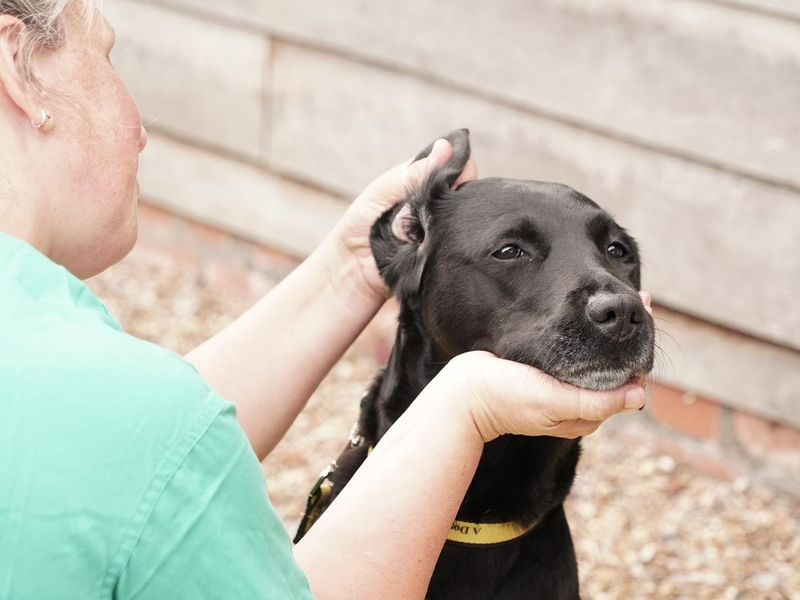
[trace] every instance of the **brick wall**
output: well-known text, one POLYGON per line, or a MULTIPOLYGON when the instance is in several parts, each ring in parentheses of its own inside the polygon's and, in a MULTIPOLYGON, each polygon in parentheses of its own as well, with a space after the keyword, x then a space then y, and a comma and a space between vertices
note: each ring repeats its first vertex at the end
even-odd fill
POLYGON ((349 199, 373 177, 454 127, 469 126, 482 174, 562 181, 584 192, 609 209, 641 242, 645 259, 645 286, 656 297, 663 354, 648 418, 687 440, 713 438, 723 454, 743 457, 758 475, 799 480, 800 370, 800 10, 777 0, 611 0, 599 4, 570 0, 474 2, 315 1, 233 0, 223 3, 206 0, 119 0, 106 6, 119 37, 113 59, 142 108, 152 138, 141 167, 143 197, 151 203, 298 257, 308 253, 337 219, 349 199))

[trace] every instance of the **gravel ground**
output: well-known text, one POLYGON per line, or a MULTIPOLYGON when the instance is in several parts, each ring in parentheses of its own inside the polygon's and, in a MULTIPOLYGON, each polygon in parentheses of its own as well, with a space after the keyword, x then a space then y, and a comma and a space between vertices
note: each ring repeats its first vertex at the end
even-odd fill
MULTIPOLYGON (((605 428, 586 440, 577 478, 567 509, 578 555, 583 598, 596 599, 678 598, 685 599, 800 599, 800 500, 750 483, 744 478, 723 482, 695 471, 662 454, 639 415, 624 415, 625 427, 605 428)), ((137 250, 126 260, 92 281, 91 285, 129 332, 183 353, 224 326, 251 303, 247 293, 233 293, 219 281, 247 281, 247 287, 261 294, 275 284, 275 272, 251 270, 232 278, 210 262, 173 261, 167 254, 137 250)), ((338 453, 354 420, 358 401, 378 366, 375 340, 392 333, 392 311, 385 311, 331 372, 285 439, 265 463, 272 503, 292 533, 304 505, 305 495, 321 469, 338 453)))

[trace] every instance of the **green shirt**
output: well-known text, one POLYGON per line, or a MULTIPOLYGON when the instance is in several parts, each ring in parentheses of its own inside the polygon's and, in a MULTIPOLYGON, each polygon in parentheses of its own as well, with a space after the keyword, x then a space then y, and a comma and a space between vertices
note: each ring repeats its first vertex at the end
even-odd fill
POLYGON ((289 538, 269 503, 261 467, 235 417, 235 408, 213 392, 190 364, 177 355, 124 333, 100 302, 81 281, 25 243, 0 233, 0 600, 159 599, 311 599, 306 579, 293 561, 289 538))

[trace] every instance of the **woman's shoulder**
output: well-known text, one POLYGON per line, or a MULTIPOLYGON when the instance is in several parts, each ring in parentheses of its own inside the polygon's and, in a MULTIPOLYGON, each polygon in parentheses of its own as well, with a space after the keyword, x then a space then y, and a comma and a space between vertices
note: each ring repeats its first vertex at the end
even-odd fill
MULTIPOLYGON (((89 327, 55 321, 24 339, 17 337, 14 350, 0 343, 0 450, 0 470, 15 482, 24 482, 25 493, 0 497, 0 529, 8 529, 13 538, 27 540, 16 549, 20 562, 38 567, 39 572, 61 574, 77 589, 94 589, 120 572, 156 502, 165 502, 167 486, 195 448, 222 457, 242 446, 243 433, 237 429, 232 406, 221 399, 204 382, 192 365, 176 354, 112 328, 89 327), (2 515, 23 515, 17 521, 4 519, 2 515), (53 547, 61 553, 56 560, 53 547)), ((203 490, 215 474, 209 469, 195 469, 192 473, 197 490, 203 490)))
POLYGON ((100 311, 63 309, 54 312, 41 304, 38 311, 29 310, 15 320, 6 320, 1 328, 6 343, 0 344, 0 390, 0 406, 9 419, 0 420, 0 435, 11 424, 22 425, 29 434, 24 445, 52 451, 68 462, 82 456, 103 457, 108 463, 127 464, 143 477, 172 448, 200 436, 205 429, 229 405, 210 389, 193 366, 176 353, 126 333, 100 311))
POLYGON ((9 343, 0 346, 0 362, 11 368, 0 373, 5 389, 15 389, 17 394, 44 399, 53 395, 60 397, 58 404, 65 410, 83 409, 83 416, 94 414, 103 415, 107 406, 113 414, 134 417, 137 413, 151 421, 156 417, 179 418, 186 414, 196 414, 205 404, 214 403, 220 409, 223 402, 205 383, 194 367, 180 355, 102 322, 90 322, 53 315, 44 315, 35 321, 22 324, 20 335, 5 337, 9 343))

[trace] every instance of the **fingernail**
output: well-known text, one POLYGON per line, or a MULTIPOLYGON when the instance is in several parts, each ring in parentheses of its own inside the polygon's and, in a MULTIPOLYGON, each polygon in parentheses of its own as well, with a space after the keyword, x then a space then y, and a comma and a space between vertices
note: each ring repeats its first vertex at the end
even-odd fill
POLYGON ((638 409, 644 406, 645 400, 645 390, 640 387, 636 387, 627 391, 625 395, 625 409, 638 409))

